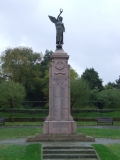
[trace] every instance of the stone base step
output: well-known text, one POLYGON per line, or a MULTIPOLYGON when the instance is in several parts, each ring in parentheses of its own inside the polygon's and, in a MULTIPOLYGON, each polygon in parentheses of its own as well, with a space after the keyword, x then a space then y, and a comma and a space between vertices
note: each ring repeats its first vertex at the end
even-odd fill
MULTIPOLYGON (((95 158, 88 158, 90 159, 86 158, 74 158, 74 160, 98 160, 98 157, 97 159, 95 158)), ((69 158, 63 158, 61 159, 56 159, 59 160, 69 160, 69 158)), ((44 159, 47 160, 53 160, 51 159, 44 159)))
POLYGON ((86 136, 83 134, 69 134, 71 135, 63 134, 58 135, 60 134, 41 134, 37 133, 35 136, 31 136, 27 137, 26 141, 29 142, 33 142, 48 141, 46 142, 51 141, 72 141, 87 142, 95 142, 95 138, 94 137, 86 136))
POLYGON ((69 160, 67 159, 76 160, 97 160, 99 159, 95 151, 92 146, 43 146, 43 160, 53 160, 51 159, 60 160, 66 160, 64 159, 69 160))
POLYGON ((70 145, 72 146, 67 146, 63 145, 65 146, 44 146, 43 149, 93 149, 93 147, 91 146, 86 146, 88 145, 84 146, 76 146, 70 145))
POLYGON ((65 153, 67 154, 60 153, 62 154, 43 154, 43 159, 49 158, 54 159, 63 158, 67 158, 71 159, 76 158, 97 158, 96 154, 79 154, 81 153, 73 154, 68 153, 70 154, 65 153))
MULTIPOLYGON (((96 159, 95 157, 94 159, 92 158, 87 159, 89 158, 75 158, 72 160, 98 160, 98 158, 96 159)), ((61 158, 63 159, 56 159, 59 160, 69 160, 69 158, 64 158, 66 159, 61 158)), ((47 160, 53 160, 51 159, 44 159, 47 160)))
POLYGON ((43 154, 55 154, 53 153, 58 154, 62 154, 60 153, 65 154, 94 154, 94 150, 92 149, 58 149, 60 150, 55 149, 49 150, 51 149, 47 149, 45 150, 44 148, 43 154))

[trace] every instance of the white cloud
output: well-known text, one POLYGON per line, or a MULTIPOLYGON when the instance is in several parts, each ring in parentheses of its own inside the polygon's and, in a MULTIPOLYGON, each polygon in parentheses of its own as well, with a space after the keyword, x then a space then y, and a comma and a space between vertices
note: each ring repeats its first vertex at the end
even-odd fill
POLYGON ((0 21, 2 22, 0 26, 0 53, 8 46, 12 47, 25 46, 32 47, 35 51, 39 52, 43 52, 47 49, 55 51, 55 27, 53 23, 49 20, 48 15, 57 17, 60 8, 63 8, 63 21, 65 25, 66 31, 64 35, 64 44, 63 48, 70 56, 69 60, 69 64, 81 75, 83 71, 87 68, 93 67, 99 74, 100 78, 102 78, 105 84, 109 81, 113 82, 117 79, 120 74, 119 70, 120 66, 119 59, 120 61, 120 49, 119 45, 120 37, 120 23, 119 19, 120 11, 120 0, 102 0, 98 1, 94 0, 60 0, 62 1, 54 0, 16 0, 0 0, 0 21))

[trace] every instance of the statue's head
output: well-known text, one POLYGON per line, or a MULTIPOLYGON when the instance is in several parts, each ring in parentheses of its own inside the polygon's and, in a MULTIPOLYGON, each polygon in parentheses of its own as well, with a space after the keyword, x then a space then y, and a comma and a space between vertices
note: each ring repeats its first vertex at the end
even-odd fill
POLYGON ((59 20, 60 21, 64 20, 63 19, 60 15, 59 20))

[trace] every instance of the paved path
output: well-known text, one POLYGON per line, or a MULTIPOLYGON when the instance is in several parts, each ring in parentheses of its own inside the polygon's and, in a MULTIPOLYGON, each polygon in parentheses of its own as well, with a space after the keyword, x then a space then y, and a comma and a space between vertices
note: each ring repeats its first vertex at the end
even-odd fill
POLYGON ((79 128, 95 128, 108 129, 120 129, 120 126, 76 126, 79 128))
MULTIPOLYGON (((100 126, 77 126, 77 128, 96 128, 109 129, 120 129, 120 126, 115 126, 111 125, 113 126, 107 125, 109 126, 104 125, 106 126, 102 126, 98 125, 100 126)), ((26 126, 28 125, 24 126, 8 126, 0 125, 0 128, 34 128, 38 127, 43 128, 43 126, 42 125, 38 125, 28 126, 30 125, 26 126)))
POLYGON ((18 138, 16 139, 12 139, 0 140, 0 144, 12 144, 27 145, 33 143, 41 143, 43 145, 84 145, 99 144, 113 144, 120 143, 120 139, 113 139, 101 138, 97 138, 96 137, 95 142, 26 142, 26 138, 18 138))

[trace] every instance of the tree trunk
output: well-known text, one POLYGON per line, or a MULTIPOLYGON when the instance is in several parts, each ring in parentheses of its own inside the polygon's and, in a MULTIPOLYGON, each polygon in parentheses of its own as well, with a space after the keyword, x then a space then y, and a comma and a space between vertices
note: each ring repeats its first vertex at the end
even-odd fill
POLYGON ((11 116, 11 122, 13 123, 14 122, 13 115, 13 105, 12 100, 10 100, 10 104, 11 116))

